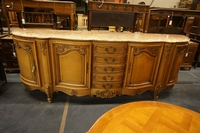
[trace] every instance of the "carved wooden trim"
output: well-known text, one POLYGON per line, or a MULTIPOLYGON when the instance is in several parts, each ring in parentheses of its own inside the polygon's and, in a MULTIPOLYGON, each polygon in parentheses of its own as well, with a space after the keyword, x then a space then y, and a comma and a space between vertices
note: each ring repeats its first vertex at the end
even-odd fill
POLYGON ((162 85, 163 87, 162 83, 158 83, 155 87, 154 92, 154 97, 153 95, 154 100, 157 100, 158 99, 158 95, 161 90, 162 90, 162 85))
POLYGON ((23 46, 21 45, 17 42, 15 42, 16 47, 20 49, 21 48, 28 52, 30 54, 32 54, 32 49, 31 44, 25 43, 23 43, 23 46))
POLYGON ((172 46, 167 45, 166 48, 166 58, 168 58, 170 54, 172 46))
POLYGON ((183 47, 177 47, 176 57, 177 56, 179 56, 186 51, 186 46, 181 46, 183 47))
POLYGON ((72 90, 71 92, 72 96, 77 96, 78 95, 78 91, 76 90, 72 90))
POLYGON ((159 48, 155 47, 145 48, 134 47, 134 52, 133 53, 134 55, 138 55, 142 52, 146 52, 152 56, 157 56, 159 51, 159 48))
POLYGON ((40 44, 41 50, 43 55, 46 55, 47 51, 47 43, 45 42, 40 42, 40 44))
POLYGON ((102 98, 110 98, 115 97, 120 94, 118 91, 114 90, 110 90, 106 89, 105 91, 96 91, 96 96, 102 98))
POLYGON ((60 45, 56 45, 56 50, 57 54, 65 54, 70 52, 71 51, 77 51, 79 54, 84 55, 87 53, 87 49, 86 51, 87 47, 88 46, 76 46, 62 45, 58 44, 60 45))

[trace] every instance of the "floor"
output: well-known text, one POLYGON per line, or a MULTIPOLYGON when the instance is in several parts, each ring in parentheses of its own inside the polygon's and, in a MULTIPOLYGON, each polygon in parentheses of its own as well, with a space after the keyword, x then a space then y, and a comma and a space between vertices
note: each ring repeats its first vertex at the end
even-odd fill
MULTIPOLYGON (((20 80, 18 73, 8 73, 7 78, 8 82, 0 87, 0 133, 83 133, 87 132, 94 122, 103 114, 109 110, 119 105, 131 102, 140 101, 151 101, 152 97, 150 92, 146 92, 141 95, 133 96, 124 96, 108 99, 104 99, 92 97, 70 97, 63 93, 59 92, 54 94, 54 98, 52 103, 48 103, 46 99, 46 94, 42 92, 38 91, 30 91, 26 89, 20 80)), ((200 113, 200 66, 195 69, 187 70, 181 70, 179 74, 179 79, 178 83, 174 86, 172 90, 163 90, 159 95, 159 102, 169 103, 190 109, 199 113, 200 113)))

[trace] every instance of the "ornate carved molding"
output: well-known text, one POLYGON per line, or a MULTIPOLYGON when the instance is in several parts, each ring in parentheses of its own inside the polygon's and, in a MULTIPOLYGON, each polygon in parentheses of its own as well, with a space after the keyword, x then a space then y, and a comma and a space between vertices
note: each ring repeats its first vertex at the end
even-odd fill
POLYGON ((159 92, 163 89, 162 85, 163 87, 162 83, 158 83, 155 87, 154 92, 154 96, 153 96, 155 101, 156 99, 157 101, 158 97, 159 92))
POLYGON ((78 95, 78 91, 76 90, 72 90, 71 92, 72 96, 74 96, 78 95))
POLYGON ((176 57, 177 56, 179 56, 186 51, 186 46, 181 46, 183 47, 177 47, 176 57))
POLYGON ((43 55, 46 55, 47 51, 47 43, 45 42, 40 42, 40 44, 41 50, 43 55))
POLYGON ((143 48, 138 47, 134 47, 134 52, 133 53, 134 55, 138 55, 142 52, 146 52, 152 56, 157 56, 159 51, 159 48, 157 47, 143 48))
POLYGON ((167 45, 166 48, 166 58, 168 58, 170 54, 172 46, 171 45, 167 45))
POLYGON ((115 97, 120 94, 118 91, 114 90, 110 90, 106 89, 105 91, 96 91, 96 96, 102 98, 110 98, 115 97))
POLYGON ((70 52, 71 51, 76 51, 80 54, 83 55, 87 53, 87 49, 86 51, 87 47, 85 46, 76 46, 62 45, 58 44, 60 45, 56 45, 56 50, 57 54, 65 54, 70 52))
POLYGON ((28 52, 30 54, 32 54, 32 49, 31 44, 26 43, 22 43, 21 45, 17 42, 15 42, 16 47, 20 49, 21 48, 28 52))

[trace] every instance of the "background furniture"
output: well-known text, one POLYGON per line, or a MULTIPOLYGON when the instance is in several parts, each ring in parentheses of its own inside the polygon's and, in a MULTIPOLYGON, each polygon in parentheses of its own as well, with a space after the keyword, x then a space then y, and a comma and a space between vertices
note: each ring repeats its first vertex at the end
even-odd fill
POLYGON ((0 85, 1 85, 7 82, 7 81, 4 69, 3 64, 1 60, 1 57, 0 60, 0 85))
POLYGON ((194 60, 196 53, 198 49, 199 44, 195 42, 191 42, 193 41, 189 42, 188 46, 188 50, 184 58, 183 57, 183 62, 181 66, 183 68, 188 68, 190 70, 192 67, 195 61, 194 60))
MULTIPOLYGON (((143 14, 145 15, 144 18, 148 12, 149 6, 147 5, 136 5, 124 3, 102 2, 98 2, 92 1, 88 3, 88 29, 89 31, 93 29, 94 28, 107 27, 109 26, 124 27, 125 30, 131 30, 133 33, 135 30, 135 25, 137 14, 143 14)), ((145 21, 142 21, 142 27, 146 26, 145 25, 145 21)))
POLYGON ((0 40, 2 45, 2 49, 3 57, 5 61, 6 67, 6 72, 9 72, 18 71, 19 69, 17 58, 14 45, 13 41, 12 36, 7 36, 0 38, 0 40))
POLYGON ((74 2, 68 1, 48 1, 30 0, 32 1, 24 0, 4 0, 3 4, 4 14, 6 17, 8 23, 9 33, 10 36, 10 23, 9 23, 11 19, 8 15, 9 12, 14 12, 16 13, 18 22, 20 27, 41 27, 39 28, 48 27, 60 29, 65 28, 63 29, 68 29, 72 30, 76 29, 75 23, 76 5, 74 2))

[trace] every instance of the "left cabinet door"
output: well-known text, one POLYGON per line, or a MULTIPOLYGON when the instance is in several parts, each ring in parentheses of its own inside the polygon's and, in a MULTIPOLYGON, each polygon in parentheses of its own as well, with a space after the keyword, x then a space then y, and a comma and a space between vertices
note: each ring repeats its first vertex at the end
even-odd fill
POLYGON ((34 38, 32 41, 31 39, 27 40, 18 38, 13 37, 15 47, 20 70, 20 78, 25 85, 27 85, 28 89, 32 90, 39 89, 41 86, 40 79, 40 75, 38 67, 38 59, 36 53, 36 46, 34 38))
POLYGON ((65 93, 69 95, 73 95, 80 96, 88 95, 91 93, 90 90, 90 77, 91 55, 91 42, 73 41, 59 40, 55 40, 51 39, 50 42, 52 56, 53 84, 54 91, 60 91, 65 93))

